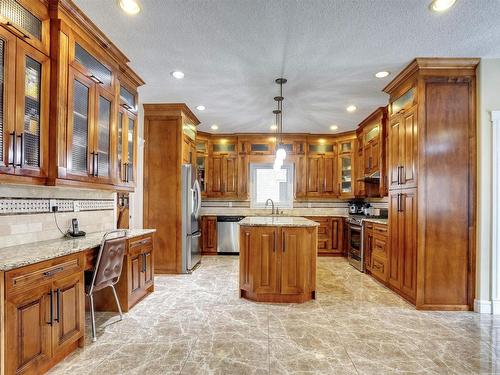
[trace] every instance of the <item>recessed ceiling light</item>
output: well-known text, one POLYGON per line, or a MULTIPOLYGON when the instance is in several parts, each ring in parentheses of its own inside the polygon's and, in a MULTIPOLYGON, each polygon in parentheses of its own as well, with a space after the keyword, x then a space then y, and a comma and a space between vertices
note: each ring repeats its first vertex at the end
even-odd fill
POLYGON ((275 130, 277 129, 277 125, 274 124, 270 126, 270 129, 274 131, 275 130))
POLYGON ((174 71, 172 72, 171 73, 171 74, 174 78, 179 79, 185 78, 184 77, 184 73, 181 71, 174 71))
POLYGON ((338 129, 338 126, 336 125, 332 125, 331 127, 330 125, 330 130, 332 130, 333 131, 338 129))
POLYGON ((350 105, 345 109, 349 112, 353 112, 357 110, 357 107, 354 105, 350 105))
POLYGON ((219 128, 218 125, 214 124, 212 125, 211 126, 212 131, 213 130, 217 130, 219 128))
POLYGON ((387 71, 379 71, 381 72, 377 72, 375 75, 376 78, 384 78, 388 76, 389 76, 390 73, 387 71))
POLYGON ((438 12, 443 12, 447 10, 453 6, 455 4, 456 0, 433 0, 430 5, 430 9, 433 11, 438 12))
POLYGON ((199 105, 195 108, 200 111, 204 111, 206 108, 206 107, 202 105, 199 105))
POLYGON ((119 4, 123 11, 124 11, 128 14, 134 15, 139 13, 141 9, 137 2, 134 0, 119 0, 119 4))

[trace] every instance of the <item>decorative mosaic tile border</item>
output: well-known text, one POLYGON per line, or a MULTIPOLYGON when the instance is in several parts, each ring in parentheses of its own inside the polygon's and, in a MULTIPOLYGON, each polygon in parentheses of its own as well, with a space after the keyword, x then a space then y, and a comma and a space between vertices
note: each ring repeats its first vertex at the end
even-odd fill
POLYGON ((58 212, 98 211, 103 210, 113 210, 115 206, 114 200, 106 199, 88 199, 84 200, 70 199, 16 198, 10 198, 0 197, 0 215, 13 215, 26 214, 49 213, 51 212, 50 207, 54 205, 58 207, 58 212))

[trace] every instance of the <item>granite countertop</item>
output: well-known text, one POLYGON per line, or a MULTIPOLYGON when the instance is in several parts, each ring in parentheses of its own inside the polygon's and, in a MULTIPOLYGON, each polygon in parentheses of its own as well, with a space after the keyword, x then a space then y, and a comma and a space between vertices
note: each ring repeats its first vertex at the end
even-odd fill
POLYGON ((371 222, 380 224, 384 224, 387 225, 388 223, 388 219, 386 218, 368 217, 362 219, 363 222, 371 222))
POLYGON ((294 227, 310 227, 319 226, 320 224, 311 220, 301 217, 284 217, 266 216, 268 217, 260 216, 256 216, 252 217, 247 217, 239 222, 237 223, 241 226, 271 226, 294 227))
MULTIPOLYGON (((0 249, 0 271, 6 271, 47 260, 75 253, 99 246, 103 237, 106 232, 97 232, 93 233, 88 233, 85 237, 75 238, 62 238, 53 240, 37 242, 1 248, 0 249)), ((157 229, 132 229, 127 231, 127 238, 137 237, 145 234, 154 233, 157 229)))

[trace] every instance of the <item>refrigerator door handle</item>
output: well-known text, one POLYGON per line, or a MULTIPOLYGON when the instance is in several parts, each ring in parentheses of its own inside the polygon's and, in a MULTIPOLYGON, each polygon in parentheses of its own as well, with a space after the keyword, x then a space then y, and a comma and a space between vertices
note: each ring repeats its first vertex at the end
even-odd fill
POLYGON ((197 237, 201 237, 201 231, 198 231, 192 234, 188 234, 188 237, 196 238, 197 237))
POLYGON ((193 194, 195 195, 196 203, 196 207, 194 213, 195 218, 198 219, 201 207, 201 190, 199 182, 196 178, 195 181, 193 185, 194 189, 193 190, 193 194))

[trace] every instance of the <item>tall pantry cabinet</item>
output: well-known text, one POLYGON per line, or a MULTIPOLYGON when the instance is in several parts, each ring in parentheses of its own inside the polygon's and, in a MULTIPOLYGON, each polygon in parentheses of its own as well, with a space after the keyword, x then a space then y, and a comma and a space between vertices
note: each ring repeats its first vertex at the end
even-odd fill
POLYGON ((475 74, 479 59, 417 58, 383 90, 390 95, 388 136, 389 234, 390 247, 388 284, 391 288, 416 305, 417 309, 442 310, 472 310, 474 292, 475 230, 476 175, 475 106, 476 99, 475 74))
POLYGON ((154 267, 156 273, 180 273, 182 269, 182 173, 182 164, 189 160, 194 167, 196 166, 196 152, 194 143, 196 127, 200 122, 185 104, 144 104, 144 197, 143 222, 145 228, 156 228, 155 239, 154 267))

